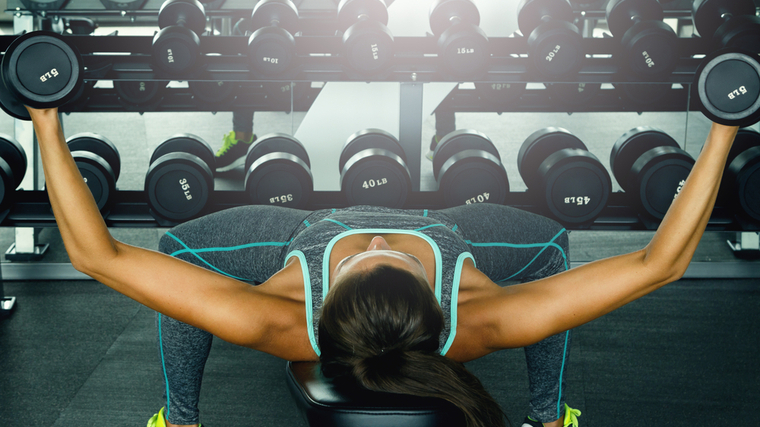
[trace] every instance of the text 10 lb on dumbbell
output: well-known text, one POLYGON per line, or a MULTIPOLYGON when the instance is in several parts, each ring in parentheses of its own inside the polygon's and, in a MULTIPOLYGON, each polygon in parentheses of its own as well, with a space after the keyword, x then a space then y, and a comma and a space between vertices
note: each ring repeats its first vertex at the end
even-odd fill
POLYGON ((560 45, 556 45, 554 49, 548 53, 548 54, 546 57, 546 61, 551 62, 552 60, 557 54, 561 48, 561 46, 560 45))
POLYGON ((192 200, 192 195, 190 191, 190 186, 188 183, 186 178, 179 179, 179 183, 183 192, 183 193, 187 200, 192 200))
POLYGON ((490 196, 490 193, 486 192, 483 193, 476 196, 466 200, 465 203, 466 204, 484 203, 489 200, 490 196))
POLYGON ((283 195, 269 198, 270 204, 293 202, 294 198, 292 194, 286 194, 288 195, 283 195))
POLYGON ((568 197, 564 197, 564 204, 575 205, 580 206, 587 205, 591 202, 591 198, 587 196, 572 196, 568 197))
POLYGON ((279 58, 269 57, 263 57, 262 59, 264 63, 278 64, 279 62, 279 58))
POLYGON ((380 186, 388 183, 388 182, 387 178, 382 178, 377 180, 373 179, 367 180, 363 182, 362 187, 362 188, 366 189, 373 188, 377 186, 380 186))
POLYGON ((174 63, 174 56, 172 50, 171 48, 167 49, 167 62, 170 63, 174 63))
POLYGON ((681 180, 678 185, 676 192, 673 199, 675 200, 677 198, 681 191, 685 183, 685 180, 681 180))
POLYGON ((58 76, 60 74, 59 73, 55 67, 48 72, 44 73, 40 78, 41 82, 45 82, 50 79, 58 76))
POLYGON ((747 93, 747 90, 745 86, 740 86, 740 87, 728 93, 728 97, 733 100, 734 99, 738 96, 739 96, 743 95, 747 93))

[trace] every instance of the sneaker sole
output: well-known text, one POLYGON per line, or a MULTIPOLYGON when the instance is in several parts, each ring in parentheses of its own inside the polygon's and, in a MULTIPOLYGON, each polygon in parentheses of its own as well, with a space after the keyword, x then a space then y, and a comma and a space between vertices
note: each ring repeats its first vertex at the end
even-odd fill
POLYGON ((216 168, 215 171, 218 172, 226 172, 236 168, 244 166, 245 160, 245 156, 244 156, 237 159, 228 165, 221 167, 216 168))

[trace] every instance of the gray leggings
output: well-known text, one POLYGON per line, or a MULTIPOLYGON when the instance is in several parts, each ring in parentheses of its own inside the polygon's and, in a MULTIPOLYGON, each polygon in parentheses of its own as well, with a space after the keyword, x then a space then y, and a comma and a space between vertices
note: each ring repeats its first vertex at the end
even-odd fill
MULTIPOLYGON (((253 284, 264 282, 283 266, 288 243, 294 236, 294 232, 304 220, 317 221, 330 212, 320 211, 313 212, 268 206, 244 206, 223 211, 179 225, 165 234, 160 241, 159 250, 189 262, 253 284)), ((546 218, 513 208, 489 204, 473 204, 427 213, 430 218, 443 217, 456 224, 460 234, 466 239, 479 270, 495 281, 511 280, 528 281, 550 276, 569 268, 567 234, 559 224, 546 218)), ((198 403, 203 372, 210 351, 213 335, 158 313, 157 320, 159 349, 164 373, 167 420, 175 424, 194 424, 199 422, 198 403)), ((531 395, 529 417, 542 422, 550 422, 560 417, 564 402, 566 368, 569 358, 570 332, 566 331, 525 348, 531 395)))

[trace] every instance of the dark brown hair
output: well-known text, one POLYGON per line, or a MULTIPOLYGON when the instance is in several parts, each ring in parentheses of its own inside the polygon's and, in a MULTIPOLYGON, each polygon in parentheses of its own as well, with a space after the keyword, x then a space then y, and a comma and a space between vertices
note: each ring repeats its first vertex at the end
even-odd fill
POLYGON ((487 392, 477 378, 458 363, 438 353, 439 337, 444 325, 443 313, 428 283, 408 271, 385 265, 380 265, 370 270, 348 273, 333 285, 324 302, 319 323, 319 337, 320 357, 323 373, 329 377, 349 377, 368 390, 441 398, 453 404, 462 411, 469 427, 493 427, 504 426, 504 415, 498 404, 487 392))

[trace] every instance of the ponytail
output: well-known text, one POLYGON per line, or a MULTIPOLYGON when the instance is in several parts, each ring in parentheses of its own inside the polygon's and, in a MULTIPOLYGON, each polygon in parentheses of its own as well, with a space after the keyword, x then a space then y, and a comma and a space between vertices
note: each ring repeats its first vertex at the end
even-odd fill
POLYGON ((324 303, 319 323, 319 340, 323 373, 327 376, 351 378, 362 387, 373 391, 404 394, 444 399, 461 410, 469 427, 503 427, 505 416, 497 402, 489 395, 480 381, 461 364, 437 353, 440 333, 443 327, 443 314, 427 282, 406 271, 388 266, 379 266, 371 270, 342 277, 339 283, 334 284, 324 303))

